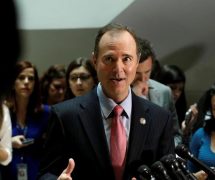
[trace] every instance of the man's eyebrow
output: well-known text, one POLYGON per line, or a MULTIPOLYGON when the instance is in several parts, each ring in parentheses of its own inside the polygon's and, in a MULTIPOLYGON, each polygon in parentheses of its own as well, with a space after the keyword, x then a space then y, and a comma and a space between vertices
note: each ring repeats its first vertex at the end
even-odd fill
POLYGON ((125 57, 126 56, 133 58, 133 56, 129 54, 126 53, 122 55, 125 57))

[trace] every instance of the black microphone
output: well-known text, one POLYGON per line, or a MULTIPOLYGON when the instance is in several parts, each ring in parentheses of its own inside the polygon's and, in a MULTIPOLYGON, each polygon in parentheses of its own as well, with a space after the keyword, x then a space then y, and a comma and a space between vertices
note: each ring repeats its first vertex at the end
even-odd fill
POLYGON ((181 169, 179 164, 175 156, 176 155, 170 154, 169 153, 168 158, 170 159, 170 163, 171 161, 173 165, 174 165, 176 173, 180 178, 180 179, 185 180, 187 180, 188 179, 181 169))
POLYGON ((152 173, 150 168, 146 165, 141 165, 137 170, 137 177, 136 175, 137 180, 156 180, 156 179, 152 173))
POLYGON ((197 180, 197 178, 193 175, 194 174, 190 172, 187 168, 185 160, 179 157, 176 157, 177 160, 181 169, 188 179, 189 180, 197 180))
POLYGON ((206 172, 204 173, 207 173, 209 177, 215 179, 215 173, 212 169, 196 158, 193 154, 189 152, 187 147, 185 145, 181 144, 179 145, 175 148, 175 150, 176 154, 182 157, 182 158, 190 160, 192 163, 200 169, 204 171, 206 172))
MULTIPOLYGON (((192 109, 190 108, 186 111, 185 116, 185 125, 188 126, 190 121, 192 117, 192 109)), ((197 107, 195 106, 197 106, 196 102, 193 106, 197 107)))
POLYGON ((151 169, 153 173, 156 178, 156 179, 161 180, 171 180, 170 176, 169 176, 167 171, 162 162, 158 161, 156 161, 156 162, 152 164, 151 169))
POLYGON ((185 114, 185 124, 187 127, 191 119, 192 115, 192 110, 190 109, 189 108, 185 114))
POLYGON ((182 176, 181 174, 181 170, 179 173, 178 168, 173 161, 169 155, 164 155, 166 156, 163 156, 160 160, 164 165, 169 173, 171 178, 175 180, 185 180, 186 178, 186 176, 182 176))

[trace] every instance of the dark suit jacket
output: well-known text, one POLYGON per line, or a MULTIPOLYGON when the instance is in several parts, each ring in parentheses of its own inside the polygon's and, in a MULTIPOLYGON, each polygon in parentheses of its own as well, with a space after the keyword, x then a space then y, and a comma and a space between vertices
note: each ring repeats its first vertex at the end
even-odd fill
MULTIPOLYGON (((58 176, 67 165, 68 159, 72 157, 75 161, 75 168, 72 174, 73 180, 84 180, 88 179, 101 180, 114 180, 114 176, 109 154, 101 113, 99 102, 96 92, 96 88, 85 96, 78 97, 53 106, 53 114, 50 120, 50 126, 45 147, 45 154, 44 159, 41 164, 41 169, 40 173, 43 174, 49 172, 58 176)), ((132 93, 132 119, 129 139, 125 169, 124 178, 130 180, 137 167, 142 164, 151 165, 151 164, 165 155, 174 152, 174 144, 172 134, 172 123, 171 116, 169 113, 158 106, 142 98, 138 97, 132 93), (140 122, 141 117, 145 119, 145 124, 140 122)))

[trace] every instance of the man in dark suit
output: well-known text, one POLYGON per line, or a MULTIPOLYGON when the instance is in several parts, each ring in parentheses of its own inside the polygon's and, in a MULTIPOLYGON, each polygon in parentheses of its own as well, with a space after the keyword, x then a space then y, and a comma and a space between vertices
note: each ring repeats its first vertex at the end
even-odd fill
MULTIPOLYGON (((134 175, 136 170, 140 165, 145 164, 150 166, 151 164, 165 155, 174 152, 174 143, 172 133, 173 126, 170 114, 158 106, 135 95, 131 90, 130 85, 135 77, 140 55, 140 49, 135 33, 127 27, 117 24, 109 24, 99 30, 95 41, 95 45, 93 55, 93 60, 97 73, 100 82, 97 87, 86 95, 69 100, 53 106, 52 109, 53 114, 50 120, 50 127, 48 133, 44 159, 41 164, 41 175, 47 173, 59 175, 67 165, 68 159, 72 157, 75 160, 69 160, 73 169, 75 161, 75 167, 72 173, 72 180, 82 180, 91 179, 98 180, 131 179, 134 175), (119 178, 115 178, 113 161, 111 161, 110 150, 112 146, 110 141, 112 120, 112 111, 116 105, 120 105, 123 109, 121 116, 121 123, 124 127, 126 139, 126 153, 123 165, 123 177, 119 178)), ((66 169, 58 179, 71 179, 70 174, 70 170, 66 169)), ((122 154, 115 154, 116 158, 122 154)))

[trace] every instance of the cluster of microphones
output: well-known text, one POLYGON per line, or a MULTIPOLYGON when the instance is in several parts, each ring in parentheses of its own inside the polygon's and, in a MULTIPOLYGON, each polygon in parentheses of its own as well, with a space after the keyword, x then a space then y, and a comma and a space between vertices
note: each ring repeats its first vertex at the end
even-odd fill
POLYGON ((208 180, 215 180, 215 171, 211 168, 206 165, 202 162, 197 159, 194 155, 190 153, 188 149, 185 145, 181 144, 182 145, 179 145, 175 148, 175 152, 178 156, 171 154, 163 156, 160 160, 153 163, 150 167, 150 168, 146 165, 142 165, 138 167, 136 175, 136 179, 139 180, 197 180, 197 179, 187 168, 187 163, 186 165, 187 160, 191 161, 194 165, 208 174, 208 180))

